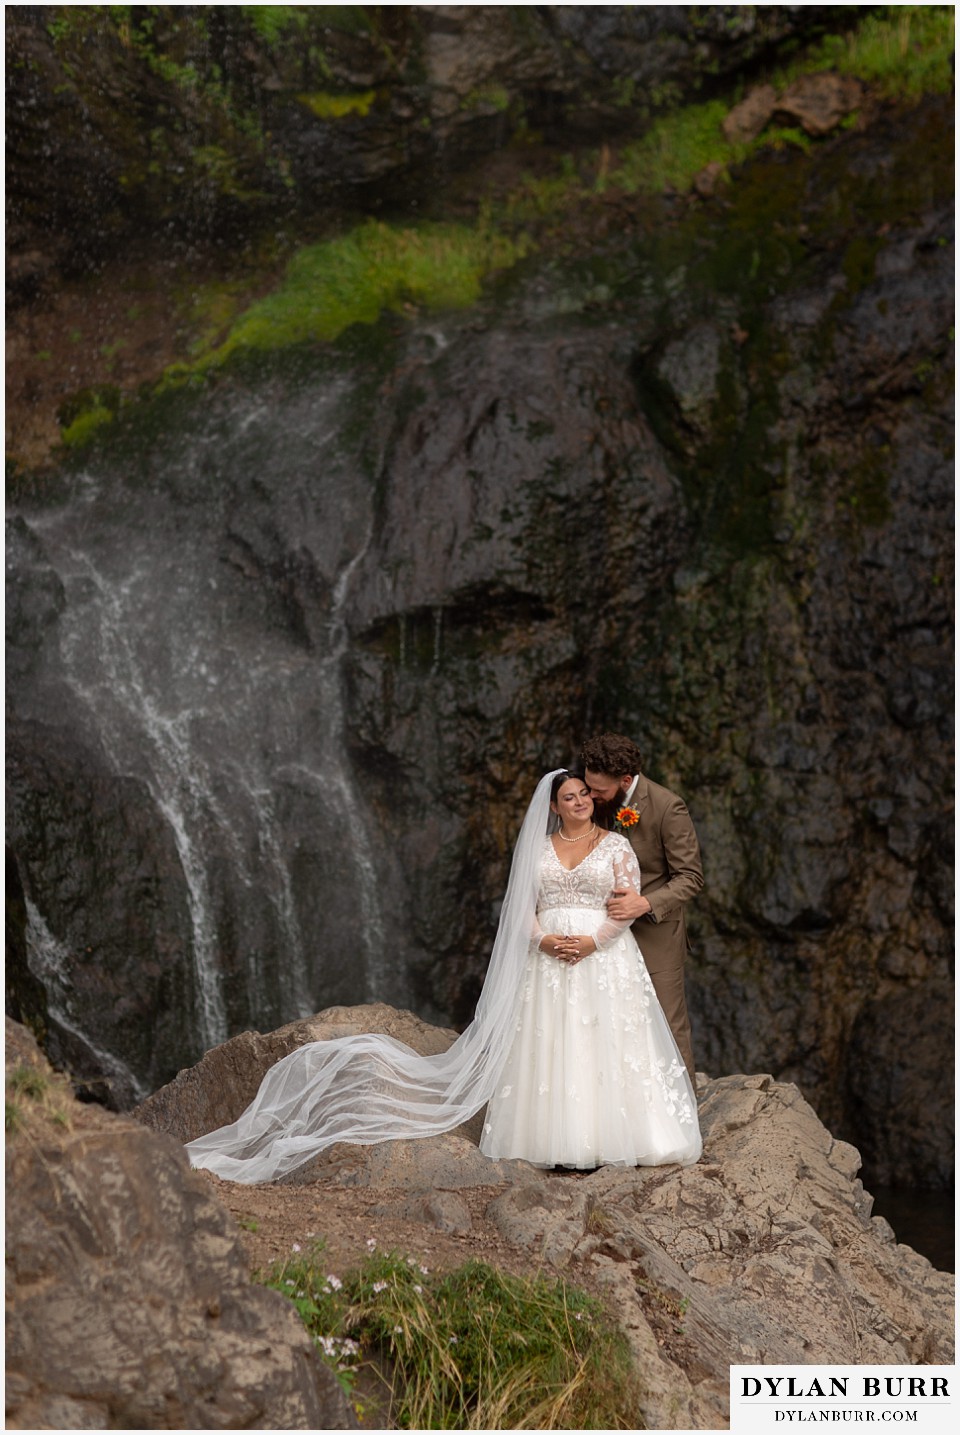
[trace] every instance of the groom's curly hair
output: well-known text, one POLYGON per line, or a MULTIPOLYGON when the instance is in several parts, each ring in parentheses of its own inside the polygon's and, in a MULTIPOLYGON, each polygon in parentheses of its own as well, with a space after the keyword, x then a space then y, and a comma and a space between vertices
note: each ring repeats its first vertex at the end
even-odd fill
POLYGON ((627 774, 635 775, 642 770, 642 754, 634 742, 625 736, 614 734, 604 734, 584 741, 579 756, 579 765, 585 770, 589 769, 608 777, 619 778, 627 774))

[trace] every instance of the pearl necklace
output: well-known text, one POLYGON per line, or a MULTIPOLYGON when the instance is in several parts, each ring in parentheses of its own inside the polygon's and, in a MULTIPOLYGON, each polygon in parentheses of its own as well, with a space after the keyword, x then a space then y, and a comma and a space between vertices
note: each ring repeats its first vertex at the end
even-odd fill
POLYGON ((563 831, 558 829, 557 836, 562 840, 566 842, 576 843, 593 834, 596 830, 596 824, 592 824, 588 831, 577 837, 568 837, 564 835, 563 831))

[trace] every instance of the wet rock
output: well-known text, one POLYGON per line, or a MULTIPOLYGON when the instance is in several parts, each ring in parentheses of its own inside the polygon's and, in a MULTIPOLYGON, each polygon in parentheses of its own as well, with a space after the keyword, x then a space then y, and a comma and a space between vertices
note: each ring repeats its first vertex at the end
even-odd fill
POLYGON ((7 1070, 32 1070, 48 1094, 13 1088, 19 1125, 8 1134, 6 1228, 7 1282, 7 1428, 334 1428, 355 1428, 354 1418, 333 1374, 321 1361, 290 1304, 277 1294, 250 1283, 237 1228, 200 1179, 190 1172, 179 1143, 128 1119, 77 1104, 56 1080, 29 1035, 7 1022, 7 1070))
POLYGON ((159 1074, 176 1056, 184 1032, 169 995, 179 989, 184 938, 189 929, 188 905, 181 887, 175 848, 165 822, 134 776, 117 777, 95 737, 69 730, 55 719, 60 700, 54 695, 50 722, 9 723, 13 742, 7 773, 12 788, 7 814, 17 833, 15 860, 25 899, 24 941, 31 976, 42 983, 46 996, 46 1050, 57 1067, 69 1069, 81 1085, 97 1087, 104 1103, 118 1110, 128 1108, 151 1084, 151 1067, 159 1074), (147 928, 154 933, 135 988, 125 991, 120 970, 147 928), (153 1030, 151 1059, 144 1068, 136 1051, 136 1032, 142 1022, 153 1030), (28 874, 41 850, 46 876, 42 898, 28 874), (137 895, 128 906, 121 894, 131 883, 137 895), (20 796, 29 788, 36 799, 24 806, 20 796), (118 876, 126 866, 128 879, 118 876))
POLYGON ((7 523, 7 549, 9 556, 9 573, 6 591, 5 624, 8 650, 12 664, 9 670, 12 679, 34 667, 46 629, 56 622, 64 606, 65 598, 62 583, 46 558, 42 543, 23 520, 15 518, 7 523))
POLYGON ((679 408, 684 423, 696 428, 702 438, 709 430, 711 410, 718 397, 717 388, 723 356, 723 339, 715 324, 705 322, 694 324, 666 345, 657 364, 657 377, 668 388, 679 408))
POLYGON ((110 12, 83 11, 48 23, 44 7, 22 6, 7 26, 7 246, 12 299, 23 299, 56 271, 95 264, 136 237, 168 247, 246 240, 252 229, 286 215, 381 209, 386 204, 411 209, 475 159, 503 149, 521 128, 561 147, 642 131, 650 93, 695 94, 706 76, 729 75, 816 23, 803 7, 590 7, 445 6, 367 8, 361 21, 329 7, 278 10, 270 21, 241 7, 219 7, 200 20, 178 11, 113 19, 110 12))
POLYGON ((898 1186, 903 1172, 909 1170, 918 1186, 948 1191, 952 1178, 952 1151, 954 1139, 954 1085, 945 1075, 941 1053, 953 1038, 954 991, 951 983, 926 983, 913 989, 866 1003, 859 1013, 850 1037, 848 1079, 852 1101, 856 1103, 856 1124, 863 1133, 864 1150, 869 1150, 871 1178, 880 1185, 898 1186), (917 1134, 926 1130, 937 1132, 938 1141, 917 1140, 917 1134), (909 1041, 909 1077, 904 1073, 904 1041, 909 1041))

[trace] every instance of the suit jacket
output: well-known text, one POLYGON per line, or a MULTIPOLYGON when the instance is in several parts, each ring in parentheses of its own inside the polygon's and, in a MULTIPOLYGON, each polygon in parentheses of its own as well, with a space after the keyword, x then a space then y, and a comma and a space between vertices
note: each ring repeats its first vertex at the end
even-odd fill
POLYGON ((641 892, 651 904, 651 912, 633 922, 633 932, 650 971, 657 971, 683 964, 688 946, 683 905, 703 888, 703 876, 698 838, 688 809, 680 797, 640 774, 635 789, 626 804, 637 809, 639 819, 636 825, 624 831, 637 857, 641 874, 641 892))

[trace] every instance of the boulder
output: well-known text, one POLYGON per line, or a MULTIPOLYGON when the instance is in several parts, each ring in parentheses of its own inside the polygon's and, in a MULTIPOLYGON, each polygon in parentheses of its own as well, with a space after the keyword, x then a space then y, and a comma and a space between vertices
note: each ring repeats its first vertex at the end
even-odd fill
POLYGON ((758 137, 769 121, 775 109, 777 97, 773 85, 765 84, 752 89, 743 100, 732 109, 723 120, 722 127, 725 136, 731 143, 751 141, 758 137))
POLYGON ((7 1020, 8 1124, 6 1222, 7 1292, 7 1428, 352 1429, 357 1424, 333 1374, 322 1362, 292 1307, 277 1293, 251 1283, 236 1226, 201 1178, 191 1172, 179 1142, 127 1118, 77 1103, 24 1029, 7 1020))
MULTIPOLYGON (((380 1193, 375 1215, 486 1240, 497 1250, 512 1249, 588 1288, 601 1291, 629 1339, 644 1380, 642 1415, 648 1428, 722 1428, 728 1420, 727 1387, 730 1364, 950 1364, 953 1359, 953 1278, 897 1240, 886 1221, 872 1216, 873 1200, 858 1177, 860 1154, 828 1131, 796 1086, 765 1075, 737 1075, 703 1081, 699 1105, 704 1154, 694 1167, 601 1168, 591 1174, 542 1171, 522 1161, 488 1162, 464 1133, 368 1146, 335 1145, 281 1183, 327 1189, 357 1186, 380 1193)), ((201 1108, 206 1084, 219 1085, 225 1067, 214 1052, 146 1106, 156 1123, 176 1119, 176 1091, 190 1091, 194 1111, 201 1108)), ((345 1027, 414 1032, 409 1015, 380 1006, 323 1013, 301 1026, 318 1032, 345 1027)), ((450 1035, 421 1023, 415 1034, 423 1048, 449 1040, 450 1035)))
POLYGON ((460 1196, 450 1191, 420 1193, 398 1205, 394 1202, 387 1202, 373 1208, 372 1212, 374 1216, 398 1217, 402 1220, 411 1220, 430 1226, 439 1231, 465 1235, 473 1230, 473 1221, 468 1205, 460 1196))
POLYGON ((802 76, 792 83, 775 104, 774 116, 786 124, 799 124, 806 133, 816 138, 824 137, 837 127, 844 118, 858 108, 863 99, 864 91, 862 84, 855 77, 828 72, 802 76))
MULTIPOLYGON (((461 1127, 435 1137, 405 1141, 387 1141, 364 1146, 339 1143, 281 1179, 282 1184, 302 1186, 326 1180, 340 1186, 383 1188, 407 1195, 412 1192, 428 1197, 436 1191, 455 1191, 501 1186, 507 1182, 522 1182, 536 1179, 535 1169, 524 1162, 490 1160, 479 1152, 477 1138, 464 1134, 466 1127, 461 1127)), ((427 1215, 431 1223, 435 1222, 436 1212, 427 1215)))

